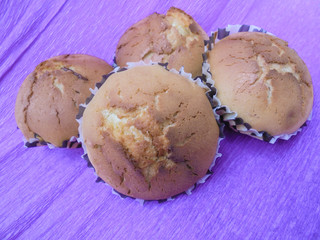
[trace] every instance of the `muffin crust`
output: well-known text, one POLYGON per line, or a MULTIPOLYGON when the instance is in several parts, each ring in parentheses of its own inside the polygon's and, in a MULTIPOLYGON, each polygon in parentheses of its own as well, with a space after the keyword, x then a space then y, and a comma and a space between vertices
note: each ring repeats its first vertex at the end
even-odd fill
POLYGON ((119 40, 116 52, 116 63, 121 67, 126 66, 127 62, 134 62, 142 60, 148 63, 149 61, 165 63, 168 62, 168 67, 177 69, 178 71, 183 65, 186 72, 190 72, 194 77, 202 74, 201 70, 202 64, 202 54, 204 50, 204 40, 209 38, 208 37, 204 30, 195 22, 193 18, 181 10, 173 7, 171 7, 165 15, 154 13, 138 22, 128 29, 119 40))
POLYGON ((97 173, 101 178, 119 192, 126 195, 147 200, 165 199, 187 190, 206 174, 213 160, 216 153, 219 131, 211 106, 205 94, 205 90, 184 77, 166 70, 158 65, 135 67, 125 71, 112 74, 101 87, 85 109, 82 121, 81 130, 89 158, 97 173))
POLYGON ((101 59, 88 55, 74 54, 72 55, 63 55, 51 58, 39 64, 31 74, 29 74, 22 84, 17 97, 15 109, 15 116, 18 126, 27 140, 34 138, 38 138, 41 142, 47 142, 53 144, 54 146, 61 147, 64 141, 68 140, 73 136, 78 136, 78 124, 74 118, 78 112, 79 104, 85 101, 86 97, 90 94, 89 88, 93 88, 95 83, 101 80, 102 75, 111 71, 112 67, 101 59))
POLYGON ((226 105, 253 128, 259 131, 265 131, 274 136, 293 133, 301 127, 308 118, 312 109, 313 99, 313 88, 310 74, 305 64, 293 49, 289 48, 287 42, 268 34, 251 32, 242 32, 232 34, 215 44, 213 49, 208 54, 208 61, 210 65, 213 78, 218 91, 217 96, 221 101, 221 105, 226 105))

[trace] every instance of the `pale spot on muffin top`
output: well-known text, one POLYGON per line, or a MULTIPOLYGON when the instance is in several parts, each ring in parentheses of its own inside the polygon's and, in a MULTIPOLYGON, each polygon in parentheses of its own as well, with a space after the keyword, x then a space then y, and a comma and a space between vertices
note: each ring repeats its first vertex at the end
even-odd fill
POLYGON ((64 85, 58 80, 60 79, 54 79, 54 86, 59 89, 62 94, 64 93, 64 85))
POLYGON ((169 9, 168 13, 167 11, 166 19, 172 27, 171 28, 167 30, 166 35, 168 40, 171 44, 173 48, 177 48, 184 40, 186 43, 187 48, 190 48, 190 43, 195 40, 198 41, 199 39, 199 35, 195 33, 191 32, 190 25, 193 24, 194 20, 184 13, 175 9, 169 9), (178 35, 175 33, 179 33, 180 36, 176 36, 178 35))
POLYGON ((113 139, 121 144, 127 154, 128 158, 132 160, 135 167, 139 168, 147 181, 157 175, 160 167, 164 167, 169 169, 176 164, 173 161, 169 159, 170 155, 169 147, 169 141, 166 135, 169 128, 175 125, 175 124, 168 121, 160 124, 151 116, 148 110, 148 106, 140 106, 130 111, 119 108, 112 108, 101 110, 104 120, 104 124, 101 128, 101 130, 109 133, 113 139))

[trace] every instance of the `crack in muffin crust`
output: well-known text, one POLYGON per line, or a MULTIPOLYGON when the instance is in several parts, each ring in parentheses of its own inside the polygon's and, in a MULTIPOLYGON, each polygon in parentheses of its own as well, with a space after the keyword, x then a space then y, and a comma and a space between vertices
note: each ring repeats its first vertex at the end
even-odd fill
POLYGON ((38 79, 37 74, 33 73, 35 74, 32 74, 32 83, 30 88, 30 92, 28 94, 26 103, 23 109, 23 114, 24 118, 23 123, 24 123, 23 125, 27 128, 29 133, 26 133, 27 135, 34 134, 32 130, 30 129, 28 124, 27 121, 28 108, 30 104, 31 99, 33 95, 33 90, 34 86, 36 83, 38 79))
POLYGON ((169 141, 166 136, 169 128, 175 125, 172 120, 168 120, 160 124, 156 122, 148 112, 148 106, 140 106, 134 109, 133 109, 128 112, 118 108, 111 108, 103 110, 102 114, 104 118, 104 124, 101 131, 106 131, 118 142, 122 145, 128 157, 133 163, 135 167, 141 170, 147 182, 158 173, 160 167, 164 167, 168 169, 172 168, 175 164, 170 158, 170 148, 169 141))

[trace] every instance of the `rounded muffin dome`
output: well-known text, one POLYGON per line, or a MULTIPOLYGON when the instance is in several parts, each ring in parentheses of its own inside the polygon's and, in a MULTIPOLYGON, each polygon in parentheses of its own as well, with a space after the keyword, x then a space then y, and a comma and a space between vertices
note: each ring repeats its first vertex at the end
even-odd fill
POLYGON ((95 83, 101 80, 102 75, 106 74, 112 70, 112 67, 104 61, 96 57, 80 54, 62 55, 51 58, 39 64, 32 73, 27 76, 21 86, 16 100, 15 111, 15 116, 17 124, 27 141, 36 138, 43 144, 49 143, 59 147, 64 147, 66 142, 72 137, 78 135, 78 124, 75 119, 79 109, 79 104, 84 102, 87 97, 91 94, 89 89, 94 87, 95 83))
POLYGON ((184 66, 185 71, 190 73, 194 76, 202 76, 202 54, 204 50, 204 40, 209 38, 208 37, 204 30, 195 22, 193 18, 181 10, 173 7, 171 7, 165 15, 154 13, 131 26, 122 36, 119 41, 117 46, 115 59, 117 64, 121 67, 125 67, 128 62, 136 62, 142 60, 148 63, 149 61, 165 63, 168 62, 168 68, 174 68, 177 70, 184 66))
POLYGON ((80 135, 83 140, 89 159, 95 169, 98 176, 120 193, 136 198, 150 200, 165 199, 185 191, 196 183, 200 179, 205 176, 214 159, 216 153, 219 135, 219 129, 210 104, 205 94, 205 89, 188 79, 178 74, 169 71, 158 65, 139 66, 111 74, 97 92, 85 109, 80 127, 80 135))
POLYGON ((268 34, 256 32, 240 32, 231 34, 214 44, 212 50, 208 52, 208 61, 217 92, 217 96, 220 101, 222 106, 226 106, 250 127, 260 132, 262 131, 274 136, 280 136, 284 134, 291 134, 298 130, 306 121, 311 113, 313 102, 313 88, 310 74, 305 64, 293 49, 289 48, 287 42, 268 34))

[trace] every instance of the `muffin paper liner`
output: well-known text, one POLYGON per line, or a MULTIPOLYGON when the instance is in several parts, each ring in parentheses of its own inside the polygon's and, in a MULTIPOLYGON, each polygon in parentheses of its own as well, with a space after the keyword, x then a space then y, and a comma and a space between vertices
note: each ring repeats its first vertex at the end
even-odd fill
POLYGON ((42 139, 38 134, 34 134, 34 138, 30 138, 28 141, 27 139, 23 137, 24 146, 27 148, 28 148, 47 145, 50 149, 59 148, 79 148, 81 147, 81 143, 77 141, 77 137, 73 136, 68 140, 64 140, 61 147, 57 147, 50 143, 43 140, 42 139))
POLYGON ((307 120, 298 130, 293 133, 289 134, 285 134, 274 136, 265 131, 259 131, 252 128, 250 124, 245 122, 242 118, 238 117, 238 114, 230 109, 228 106, 222 105, 220 101, 217 96, 217 90, 214 86, 214 80, 210 71, 210 66, 207 60, 207 53, 214 48, 215 44, 222 39, 232 34, 240 32, 259 32, 267 34, 274 36, 275 35, 259 27, 252 25, 229 25, 225 28, 219 28, 216 32, 212 32, 209 40, 205 41, 205 51, 203 55, 203 61, 202 72, 205 77, 203 80, 215 90, 212 99, 216 107, 214 109, 215 115, 218 116, 220 122, 228 126, 235 131, 273 144, 279 139, 287 140, 301 131, 303 126, 306 126, 307 121, 311 120, 312 116, 311 112, 307 120))
MULTIPOLYGON (((130 62, 126 64, 129 66, 122 68, 116 66, 114 70, 108 74, 103 76, 102 80, 98 83, 96 83, 95 88, 90 90, 92 94, 86 100, 84 104, 80 104, 79 112, 76 118, 79 124, 79 136, 77 141, 80 142, 84 151, 82 158, 86 160, 89 167, 94 169, 91 163, 88 156, 86 147, 84 143, 83 135, 81 129, 82 119, 84 111, 87 106, 99 89, 110 76, 116 72, 120 72, 138 66, 142 66, 159 65, 163 67, 168 71, 178 74, 185 77, 192 82, 197 84, 201 87, 207 90, 206 95, 211 104, 212 109, 216 108, 219 101, 215 98, 215 94, 216 90, 211 83, 205 83, 205 76, 200 76, 193 79, 191 74, 185 72, 183 67, 178 71, 174 69, 167 69, 168 63, 160 63, 150 62, 149 64, 142 61, 137 62, 130 62)), ((214 110, 213 111, 219 127, 219 138, 217 146, 216 154, 205 176, 199 180, 191 187, 184 192, 189 196, 195 188, 200 184, 204 183, 213 173, 212 169, 215 164, 217 158, 222 156, 222 154, 218 152, 220 146, 220 142, 224 139, 223 131, 224 125, 218 121, 219 117, 214 110)), ((112 193, 118 196, 122 199, 127 198, 136 199, 142 206, 145 201, 155 201, 153 200, 145 200, 131 197, 118 192, 110 186, 112 189, 112 193)), ((183 194, 183 192, 162 200, 156 200, 160 203, 174 200, 177 195, 183 194)), ((109 186, 103 179, 98 176, 95 171, 94 172, 97 177, 96 182, 103 182, 109 186)))

